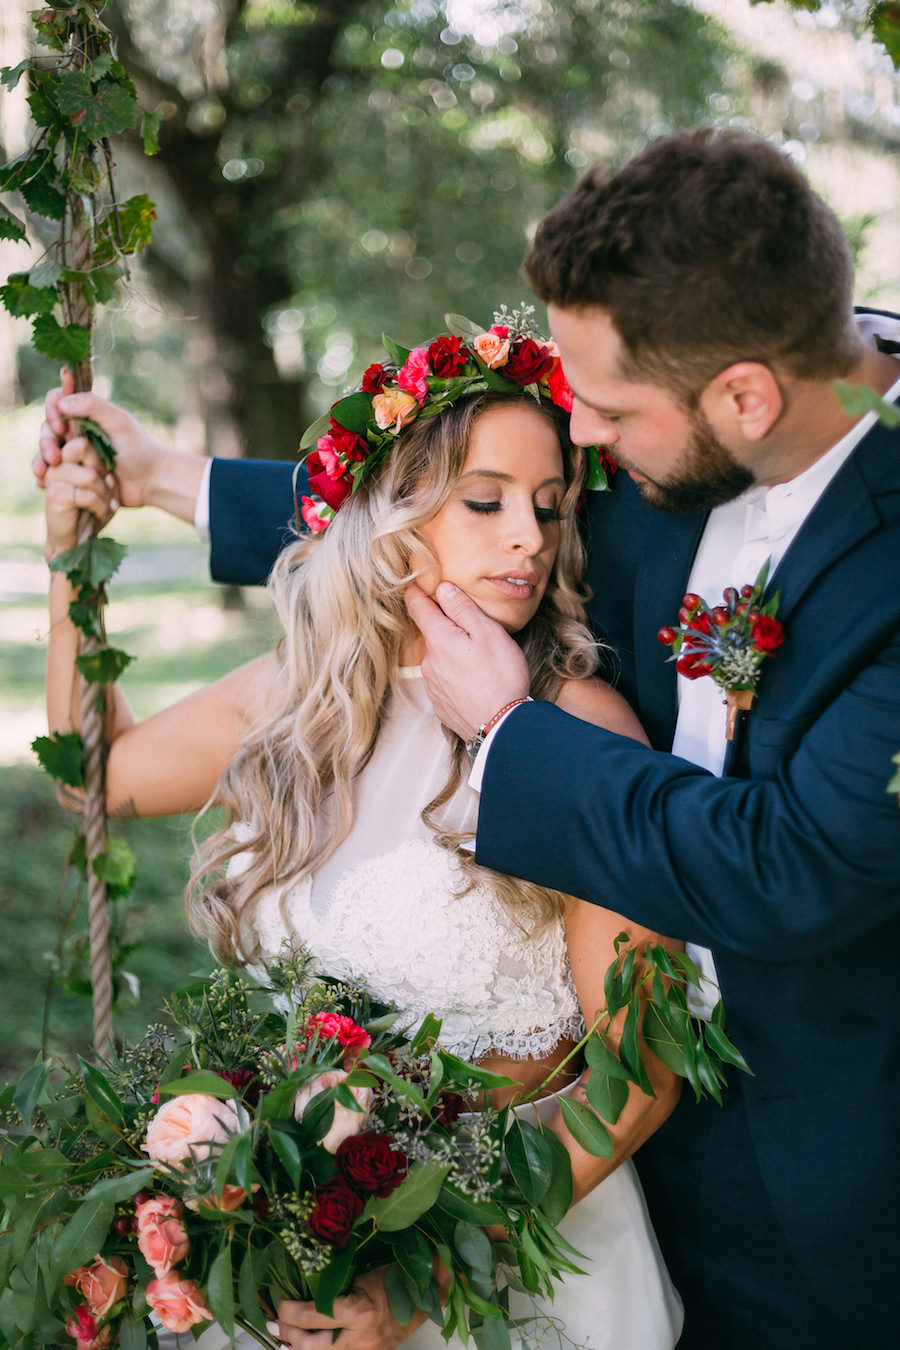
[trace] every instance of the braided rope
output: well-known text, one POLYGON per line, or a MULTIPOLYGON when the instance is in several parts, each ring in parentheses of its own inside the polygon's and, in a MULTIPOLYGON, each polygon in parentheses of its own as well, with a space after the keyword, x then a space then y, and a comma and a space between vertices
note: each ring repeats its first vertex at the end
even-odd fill
MULTIPOLYGON (((84 754, 85 791, 83 825, 86 849, 91 977, 92 983, 94 1049, 100 1055, 108 1055, 113 1045, 113 994, 109 939, 110 927, 105 883, 95 875, 93 861, 106 851, 106 764, 107 750, 105 730, 106 691, 101 687, 82 680, 81 697, 81 732, 84 754)), ((92 242, 80 199, 73 197, 70 201, 72 228, 71 246, 74 270, 89 271, 92 265, 92 242)), ((93 311, 78 287, 70 286, 67 290, 67 305, 73 321, 92 331, 93 311)), ((92 386, 92 369, 90 358, 74 369, 75 391, 88 392, 92 386)), ((89 511, 83 511, 79 519, 78 544, 84 543, 97 532, 97 520, 89 511)), ((81 633, 79 643, 80 654, 92 654, 103 644, 99 639, 81 633)), ((101 601, 98 616, 98 629, 103 632, 103 605, 101 601)))

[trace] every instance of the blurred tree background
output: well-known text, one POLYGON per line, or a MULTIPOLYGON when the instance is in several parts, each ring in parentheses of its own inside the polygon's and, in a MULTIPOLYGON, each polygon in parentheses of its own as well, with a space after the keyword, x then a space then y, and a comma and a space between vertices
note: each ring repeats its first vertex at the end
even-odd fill
MULTIPOLYGON (((105 15, 146 108, 161 112, 160 156, 148 162, 123 137, 115 146, 120 196, 145 190, 158 204, 154 242, 137 263, 122 306, 102 316, 96 340, 96 387, 157 423, 176 444, 213 453, 293 457, 302 430, 379 351, 382 331, 410 344, 431 335, 448 309, 486 322, 499 302, 515 303, 527 293, 518 273, 529 234, 545 210, 598 158, 614 166, 663 131, 703 123, 742 126, 769 136, 801 162, 843 219, 861 263, 860 299, 900 309, 897 147, 900 142, 900 98, 891 58, 864 30, 870 6, 862 0, 795 0, 755 5, 749 0, 209 0, 113 0, 105 15)), ((132 520, 116 537, 133 539, 133 553, 118 589, 120 621, 142 659, 127 683, 140 714, 219 672, 269 639, 264 616, 250 639, 202 595, 203 551, 175 527, 132 520)), ((46 578, 37 548, 41 529, 26 467, 40 414, 33 409, 4 415, 0 586, 10 619, 0 654, 7 736, 0 729, 0 760, 20 760, 40 726, 41 600, 46 578)), ((0 406, 32 405, 57 378, 51 363, 30 351, 25 324, 0 315, 0 406)), ((18 766, 7 781, 23 812, 0 820, 7 841, 49 837, 53 791, 18 766)), ((11 850, 0 876, 0 918, 25 922, 39 893, 11 850)), ((14 65, 24 56, 30 0, 5 0, 0 23, 0 65, 14 65)), ((19 153, 29 138, 23 87, 0 95, 0 136, 5 159, 19 153)), ((173 894, 162 924, 171 949, 182 918, 168 862, 151 880, 173 894)), ((40 250, 0 242, 0 271, 28 270, 40 250)), ((184 831, 154 833, 151 856, 187 848, 184 831)), ((24 944, 33 954, 53 946, 50 931, 24 944)), ((0 1015, 22 1004, 14 978, 0 1015)), ((33 1018, 20 1040, 31 1051, 40 1040, 33 1018)), ((155 911, 160 897, 151 889, 137 906, 155 911)), ((198 958, 182 941, 184 971, 198 958)), ((22 958, 12 957, 11 978, 23 976, 22 958)))

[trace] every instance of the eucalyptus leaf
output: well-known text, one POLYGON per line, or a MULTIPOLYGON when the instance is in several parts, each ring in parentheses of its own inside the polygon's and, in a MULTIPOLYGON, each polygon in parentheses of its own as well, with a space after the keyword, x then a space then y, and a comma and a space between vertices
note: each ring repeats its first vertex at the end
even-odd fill
POLYGON ((541 1131, 517 1116, 513 1121, 505 1137, 505 1156, 510 1173, 524 1196, 532 1204, 540 1204, 550 1188, 554 1172, 554 1156, 541 1131))
POLYGON ((210 1267, 206 1285, 206 1295, 208 1307, 227 1335, 232 1336, 234 1329, 235 1306, 230 1244, 225 1242, 210 1267))
POLYGON ((85 1093, 112 1122, 123 1123, 125 1118, 123 1104, 103 1073, 95 1066, 79 1057, 85 1093))
POLYGON ((350 1282, 357 1250, 356 1240, 352 1234, 345 1246, 337 1250, 320 1274, 315 1289, 314 1303, 317 1311, 329 1317, 334 1317, 334 1300, 345 1292, 350 1282))
POLYGON ((288 1130, 279 1128, 276 1123, 269 1123, 269 1136, 272 1146, 283 1166, 294 1188, 299 1191, 302 1174, 302 1155, 296 1139, 288 1130))
POLYGON ((49 1061, 40 1061, 24 1072, 17 1083, 13 1098, 14 1105, 28 1128, 31 1125, 34 1111, 43 1096, 50 1075, 51 1067, 49 1061))
POLYGON ((100 1250, 109 1230, 114 1214, 114 1201, 104 1196, 93 1196, 89 1195, 81 1203, 64 1227, 56 1244, 52 1266, 53 1279, 57 1282, 62 1280, 63 1275, 90 1261, 100 1250))
POLYGON ((590 1036, 585 1045, 585 1060, 589 1067, 610 1077, 618 1078, 626 1082, 633 1081, 632 1075, 628 1069, 607 1045, 602 1034, 598 1030, 590 1036))
POLYGON ((407 1326, 416 1310, 416 1305, 412 1296, 409 1279, 397 1264, 392 1264, 386 1269, 384 1277, 384 1289, 389 1301, 391 1312, 398 1323, 402 1326, 407 1326))
POLYGON ((161 1083, 158 1089, 160 1095, 175 1096, 192 1093, 202 1093, 222 1099, 233 1099, 236 1095, 234 1087, 218 1075, 210 1071, 198 1070, 178 1079, 161 1083))
POLYGON ((665 1066, 680 1077, 687 1077, 685 1055, 682 1043, 676 1038, 671 1027, 654 1003, 649 1003, 645 1009, 643 1027, 643 1036, 645 1044, 665 1066))
POLYGON ((900 406, 889 403, 878 394, 876 390, 866 385, 857 385, 839 380, 833 386, 838 400, 844 412, 853 417, 859 417, 871 412, 876 413, 880 421, 889 428, 900 427, 900 406))
POLYGON ((629 1085, 621 1079, 595 1070, 591 1074, 586 1083, 586 1094, 589 1105, 606 1121, 615 1125, 629 1097, 629 1085))
POLYGON ((118 1327, 118 1336, 119 1350, 146 1350, 148 1342, 147 1335, 147 1325, 145 1319, 136 1317, 133 1313, 126 1311, 119 1322, 118 1327))
POLYGON ((752 1075, 752 1071, 744 1058, 718 1023, 711 1021, 704 1026, 704 1035, 708 1046, 718 1055, 720 1059, 737 1067, 752 1075))

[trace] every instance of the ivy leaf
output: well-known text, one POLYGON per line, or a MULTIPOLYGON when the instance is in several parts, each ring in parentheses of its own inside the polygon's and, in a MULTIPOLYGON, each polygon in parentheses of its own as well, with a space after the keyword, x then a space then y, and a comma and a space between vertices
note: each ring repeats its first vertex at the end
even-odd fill
POLYGON ((78 365, 90 357, 91 337, 89 330, 77 324, 72 323, 63 328, 52 315, 42 314, 35 319, 33 327, 33 345, 37 351, 59 364, 78 365))
POLYGON ((105 77, 95 83, 86 71, 68 71, 59 76, 57 83, 57 103, 59 110, 89 141, 94 142, 135 127, 137 120, 137 102, 133 93, 112 77, 105 77))
POLYGON ((115 466, 116 460, 116 451, 114 445, 99 426, 87 420, 81 420, 81 427, 82 432, 96 451, 106 468, 111 471, 115 466))
POLYGON ((162 118, 162 109, 151 113, 145 112, 143 116, 140 133, 142 138, 144 153, 149 156, 159 153, 159 130, 162 118))
POLYGON ((896 68, 900 69, 900 14, 896 0, 879 0, 871 10, 870 21, 874 37, 884 45, 896 68))
POLYGON ((76 667, 88 683, 106 685, 114 683, 134 658, 123 651, 110 647, 105 647, 96 652, 78 656, 75 661, 76 667))
POLYGON ((29 271, 27 278, 30 285, 39 288, 55 288, 64 277, 64 270, 60 264, 51 258, 46 258, 29 271))
POLYGON ((0 300, 10 314, 17 317, 31 317, 37 315, 51 313, 56 303, 57 297, 55 290, 49 287, 31 285, 28 273, 11 274, 8 282, 0 287, 0 300))
POLYGON ((30 60, 27 58, 14 67, 4 67, 0 73, 0 83, 10 90, 14 90, 17 86, 22 74, 26 72, 30 65, 30 60))
POLYGON ((851 416, 861 416, 870 412, 875 412, 883 424, 890 428, 900 427, 900 407, 889 403, 878 395, 874 389, 865 385, 855 385, 842 381, 836 381, 833 386, 842 409, 851 416))
POLYGON ((121 838, 113 837, 107 839, 107 850, 95 858, 92 865, 95 875, 105 884, 110 895, 116 898, 126 896, 132 888, 136 869, 136 859, 128 844, 121 838))
POLYGON ((84 786, 83 744, 79 734, 54 732, 51 736, 39 736, 32 741, 31 747, 45 771, 52 777, 69 786, 76 787, 84 786))
POLYGON ((50 564, 50 570, 64 573, 75 586, 86 586, 93 590, 98 589, 114 575, 127 552, 127 548, 113 539, 105 537, 94 537, 77 547, 57 556, 50 564))
POLYGON ((60 221, 64 219, 66 212, 66 197, 44 176, 36 176, 21 186, 21 193, 28 205, 34 212, 54 220, 60 221))
POLYGON ((26 241, 27 233, 24 223, 0 203, 0 239, 8 239, 16 241, 26 241))
POLYGON ((53 100, 51 92, 52 86, 46 77, 35 73, 32 77, 34 86, 26 101, 29 106, 33 120, 38 127, 51 127, 60 121, 59 111, 53 100))
POLYGON ((122 238, 121 251, 127 254, 140 252, 151 238, 153 222, 156 218, 155 203, 145 194, 138 194, 127 200, 117 211, 122 238))

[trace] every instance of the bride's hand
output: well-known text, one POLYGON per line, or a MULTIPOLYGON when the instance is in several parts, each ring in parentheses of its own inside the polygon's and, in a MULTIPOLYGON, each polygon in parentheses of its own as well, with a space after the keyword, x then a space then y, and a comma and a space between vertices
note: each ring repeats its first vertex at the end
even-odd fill
POLYGON ((82 437, 63 445, 59 464, 47 469, 45 477, 46 497, 45 504, 46 534, 45 557, 49 560, 76 545, 79 516, 82 510, 90 511, 104 525, 118 508, 118 492, 115 479, 106 469, 96 452, 82 437))
POLYGON ((331 1350, 333 1344, 335 1350, 394 1350, 426 1320, 426 1314, 417 1309, 406 1326, 401 1326, 394 1318, 384 1286, 384 1271, 374 1271, 356 1278, 351 1291, 335 1300, 333 1319, 319 1313, 312 1302, 281 1301, 278 1308, 278 1327, 281 1340, 293 1350, 331 1350))

